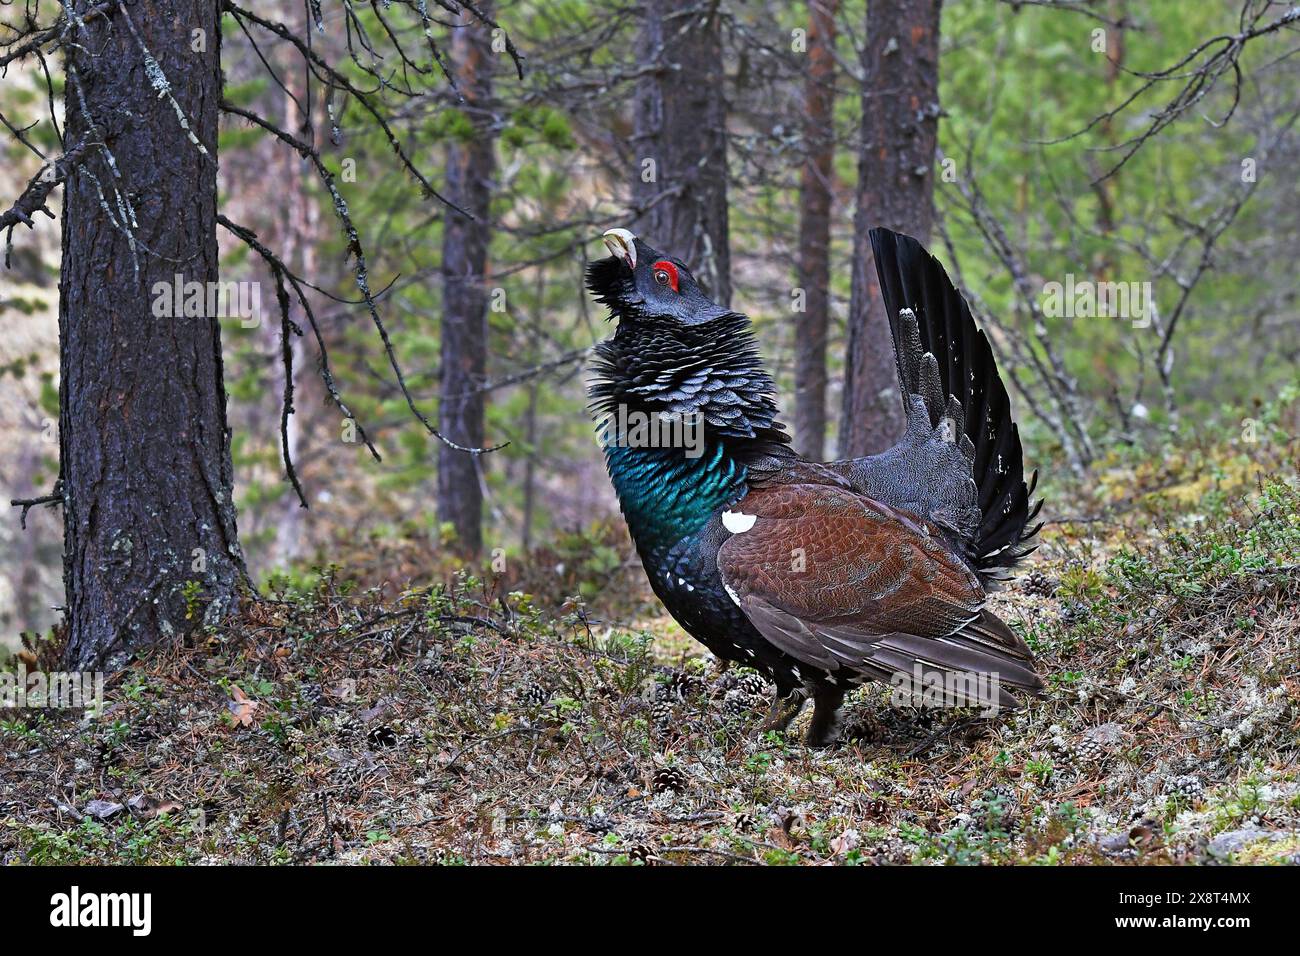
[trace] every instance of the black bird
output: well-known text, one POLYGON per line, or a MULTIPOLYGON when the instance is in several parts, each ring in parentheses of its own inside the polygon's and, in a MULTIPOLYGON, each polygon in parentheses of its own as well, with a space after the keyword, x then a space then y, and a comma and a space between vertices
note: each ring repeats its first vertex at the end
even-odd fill
POLYGON ((915 239, 878 228, 870 235, 890 324, 908 427, 900 443, 877 456, 825 463, 807 461, 792 450, 747 318, 709 300, 682 261, 659 252, 626 230, 614 229, 603 238, 612 255, 588 264, 586 285, 617 321, 615 335, 598 345, 589 395, 601 426, 608 471, 652 588, 681 626, 720 658, 754 667, 775 681, 777 692, 765 728, 784 728, 811 696, 815 705, 807 742, 820 746, 832 740, 845 691, 869 679, 890 680, 927 700, 953 705, 1016 706, 1020 693, 1042 689, 1026 644, 985 607, 987 592, 1030 550, 1039 506, 1029 504, 1036 476, 1025 485, 1020 438, 987 339, 938 262, 915 239))

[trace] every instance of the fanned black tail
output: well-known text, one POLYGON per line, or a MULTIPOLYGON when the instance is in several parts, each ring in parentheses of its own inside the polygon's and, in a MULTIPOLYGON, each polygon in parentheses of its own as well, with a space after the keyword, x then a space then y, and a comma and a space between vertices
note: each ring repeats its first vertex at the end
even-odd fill
POLYGON ((1017 426, 1011 416, 1009 399, 984 332, 976 326, 967 303, 953 285, 939 262, 911 237, 878 227, 869 233, 889 319, 903 394, 920 394, 936 428, 944 417, 961 416, 955 423, 960 433, 954 437, 971 458, 981 520, 970 551, 977 567, 994 579, 1034 549, 1031 543, 1042 523, 1029 528, 1043 502, 1029 503, 1037 478, 1037 471, 1025 485, 1022 448, 1017 426), (942 394, 933 394, 935 365, 942 394), (904 309, 915 313, 914 322, 904 309))

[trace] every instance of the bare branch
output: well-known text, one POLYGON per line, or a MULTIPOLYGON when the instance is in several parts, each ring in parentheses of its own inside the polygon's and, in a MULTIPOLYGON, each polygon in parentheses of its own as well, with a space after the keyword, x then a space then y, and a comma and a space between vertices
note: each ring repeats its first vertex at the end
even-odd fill
MULTIPOLYGON (((1178 223, 1201 240, 1201 248, 1196 267, 1190 279, 1179 281, 1180 294, 1163 332, 1154 361, 1168 395, 1172 388, 1169 352, 1173 336, 1193 291, 1203 276, 1213 265, 1213 251, 1218 241, 1253 195, 1258 185, 1257 181, 1249 181, 1235 198, 1209 218, 1205 225, 1184 221, 1178 223)), ((1262 155, 1265 160, 1271 151, 1300 119, 1300 111, 1296 111, 1277 131, 1272 144, 1264 146, 1262 155)))
POLYGON ((1020 8, 1028 6, 1065 12, 1077 13, 1111 27, 1120 27, 1126 24, 1125 18, 1111 19, 1091 8, 1097 0, 1001 0, 1012 7, 1013 11, 1018 12, 1020 8))
POLYGON ((369 284, 368 265, 358 232, 352 220, 346 202, 334 183, 334 175, 326 167, 318 151, 306 143, 254 113, 224 101, 220 107, 224 111, 239 116, 261 127, 292 147, 304 158, 312 162, 323 184, 332 198, 335 211, 341 222, 348 250, 354 262, 354 279, 372 321, 380 335, 390 365, 412 414, 421 422, 429 433, 449 447, 469 454, 478 455, 502 449, 508 443, 482 448, 462 445, 444 436, 418 407, 408 387, 388 332, 379 315, 369 284))
POLYGON ((282 456, 287 476, 303 508, 309 507, 291 457, 288 429, 289 417, 294 413, 293 355, 290 334, 302 335, 302 330, 291 319, 289 313, 290 307, 282 269, 273 266, 273 276, 275 280, 277 301, 281 314, 281 355, 285 377, 280 424, 282 456))
POLYGON ((34 214, 40 212, 52 219, 57 218, 46 205, 46 200, 53 189, 66 180, 70 172, 83 161, 88 147, 96 144, 83 140, 57 160, 44 166, 31 180, 10 209, 0 214, 0 230, 6 233, 5 267, 9 268, 12 243, 12 232, 15 225, 21 223, 30 228, 35 228, 34 214))
MULTIPOLYGON (((1042 145, 1054 145, 1080 137, 1100 124, 1109 122, 1124 112, 1146 93, 1165 83, 1182 81, 1177 91, 1162 108, 1152 113, 1150 122, 1137 134, 1119 143, 1099 148, 1102 152, 1123 151, 1120 160, 1093 182, 1100 183, 1114 176, 1152 138, 1203 100, 1215 89, 1222 77, 1230 73, 1233 77, 1233 99, 1220 120, 1207 119, 1211 126, 1222 127, 1232 118, 1239 104, 1242 76, 1239 61, 1245 46, 1251 41, 1300 23, 1300 6, 1293 6, 1269 23, 1247 27, 1254 5, 1252 0, 1245 0, 1240 15, 1241 29, 1236 34, 1222 34, 1204 41, 1176 62, 1158 71, 1135 71, 1119 66, 1120 70, 1145 81, 1116 106, 1095 116, 1083 127, 1061 138, 1041 142, 1042 145)), ((1262 9, 1253 15, 1256 22, 1264 14, 1262 9)))
POLYGON ((371 101, 369 96, 331 66, 283 24, 268 20, 242 8, 229 0, 224 0, 223 8, 238 18, 243 18, 261 27, 295 46, 311 67, 318 71, 317 76, 327 86, 344 90, 358 101, 380 128, 403 167, 419 184, 428 198, 434 198, 465 215, 469 215, 438 193, 407 156, 391 127, 380 111, 371 101))
POLYGON ((382 461, 382 457, 351 410, 343 400, 335 382, 329 362, 327 349, 315 315, 304 292, 301 282, 273 252, 258 240, 255 232, 233 222, 221 213, 217 213, 217 222, 250 247, 265 261, 275 274, 283 276, 292 286, 313 331, 320 357, 319 370, 329 396, 346 419, 352 421, 362 442, 370 452, 375 461, 382 461))
MULTIPOLYGON (((70 26, 75 25, 63 14, 49 27, 32 32, 20 45, 0 56, 0 70, 6 70, 10 63, 15 62, 46 48, 46 44, 50 44, 48 51, 58 50, 66 40, 70 26)), ((112 3, 103 3, 92 8, 76 19, 79 24, 108 16, 116 4, 112 3)))
POLYGON ((63 503, 64 498, 61 482, 56 482, 55 488, 51 494, 25 499, 11 499, 10 504, 14 507, 21 507, 20 520, 20 528, 26 531, 26 522, 29 511, 34 507, 41 505, 51 506, 63 503))

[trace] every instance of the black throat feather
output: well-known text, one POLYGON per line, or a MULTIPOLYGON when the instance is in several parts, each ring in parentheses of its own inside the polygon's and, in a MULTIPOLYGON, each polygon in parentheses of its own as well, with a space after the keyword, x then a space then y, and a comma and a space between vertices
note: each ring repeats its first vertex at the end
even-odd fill
POLYGON ((596 346, 589 390, 592 411, 602 418, 634 412, 655 416, 698 417, 702 422, 706 442, 720 442, 738 463, 749 465, 765 457, 790 455, 790 437, 777 419, 773 381, 762 364, 747 316, 730 312, 696 325, 640 319, 621 321, 614 336, 596 346))

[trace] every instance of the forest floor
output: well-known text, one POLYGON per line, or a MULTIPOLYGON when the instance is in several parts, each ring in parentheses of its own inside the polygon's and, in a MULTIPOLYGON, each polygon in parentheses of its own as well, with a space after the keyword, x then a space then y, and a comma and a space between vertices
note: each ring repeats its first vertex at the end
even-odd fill
MULTIPOLYGON (((1071 502, 1056 503, 1032 568, 993 597, 995 607, 1033 646, 1049 689, 1018 712, 996 716, 899 707, 881 685, 850 697, 847 739, 828 750, 808 750, 792 732, 756 735, 769 690, 755 674, 718 668, 648 601, 637 569, 619 565, 604 590, 635 591, 633 622, 617 623, 594 602, 556 602, 461 575, 453 584, 393 593, 325 571, 310 583, 246 605, 239 617, 180 646, 160 649, 110 679, 103 713, 94 718, 51 711, 0 713, 0 863, 85 863, 1161 863, 1300 863, 1300 492, 1293 421, 1253 444, 1197 445, 1159 459, 1117 457, 1098 470, 1094 486, 1071 502)), ((28 664, 51 669, 58 640, 25 649, 28 664)))

